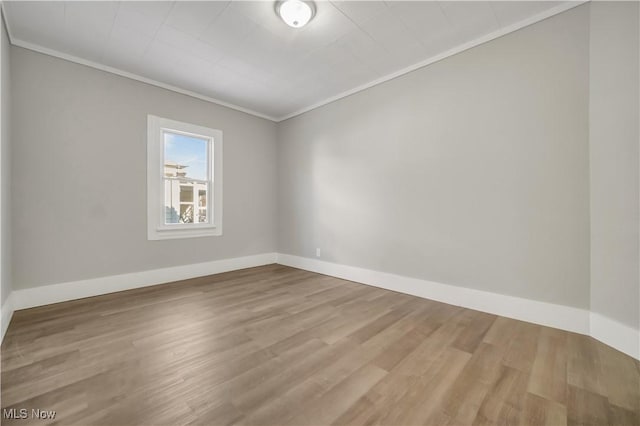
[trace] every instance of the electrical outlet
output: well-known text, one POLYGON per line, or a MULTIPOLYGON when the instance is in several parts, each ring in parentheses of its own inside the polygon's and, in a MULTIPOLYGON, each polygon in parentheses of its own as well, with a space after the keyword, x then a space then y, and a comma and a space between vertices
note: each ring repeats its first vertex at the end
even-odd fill
POLYGON ((316 257, 321 257, 321 250, 320 248, 316 248, 316 257))

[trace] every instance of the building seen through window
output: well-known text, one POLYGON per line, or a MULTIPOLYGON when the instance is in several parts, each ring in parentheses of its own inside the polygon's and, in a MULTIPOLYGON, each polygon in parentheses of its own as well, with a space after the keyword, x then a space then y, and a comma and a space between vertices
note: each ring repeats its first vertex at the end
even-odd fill
POLYGON ((165 132, 164 137, 164 157, 165 201, 165 224, 208 223, 207 211, 208 173, 207 167, 208 163, 208 141, 200 138, 165 132))

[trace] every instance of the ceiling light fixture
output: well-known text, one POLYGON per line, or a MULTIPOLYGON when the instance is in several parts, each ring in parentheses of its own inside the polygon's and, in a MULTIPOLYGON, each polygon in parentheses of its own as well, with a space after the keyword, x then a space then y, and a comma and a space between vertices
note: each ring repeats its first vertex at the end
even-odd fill
POLYGON ((294 28, 300 28, 307 24, 315 14, 315 8, 312 2, 297 0, 284 0, 276 3, 276 12, 286 24, 294 28))

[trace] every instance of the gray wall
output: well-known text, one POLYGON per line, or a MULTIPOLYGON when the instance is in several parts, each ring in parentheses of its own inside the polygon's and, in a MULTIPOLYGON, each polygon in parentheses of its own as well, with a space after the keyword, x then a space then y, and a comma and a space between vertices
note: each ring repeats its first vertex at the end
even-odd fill
POLYGON ((14 47, 12 51, 13 177, 14 285, 16 289, 276 251, 276 126, 272 122, 142 83, 20 48, 14 47), (146 125, 147 113, 219 129, 224 132, 224 236, 163 241, 146 241, 146 125))
POLYGON ((1 244, 0 249, 0 305, 3 305, 11 292, 12 286, 11 224, 11 211, 10 207, 11 195, 11 170, 10 131, 10 100, 11 96, 10 75, 10 46, 3 19, 0 16, 0 66, 0 99, 1 103, 0 134, 0 157, 1 161, 0 168, 0 180, 1 184, 0 193, 1 200, 0 227, 1 244))
POLYGON ((591 189, 591 307, 593 311, 604 315, 636 328, 640 328, 639 227, 640 220, 639 203, 639 119, 640 115, 639 102, 640 81, 639 66, 639 4, 630 2, 591 2, 590 91, 590 167, 591 189))
POLYGON ((478 289, 583 308, 589 308, 589 183, 588 123, 589 7, 582 6, 393 80, 281 123, 278 129, 279 153, 279 252, 313 258, 318 246, 324 260, 478 289))
POLYGON ((277 125, 257 118, 148 85, 15 47, 11 48, 12 86, 12 152, 8 155, 8 44, 2 31, 2 303, 8 295, 12 263, 16 289, 68 281, 275 251, 312 258, 321 247, 321 259, 446 283, 590 309, 636 328, 640 321, 638 127, 638 3, 597 3, 583 6, 277 125), (145 181, 147 113, 222 129, 225 135, 225 234, 221 237, 147 242, 145 181), (6 188, 13 178, 13 210, 6 188), (14 262, 9 260, 12 228, 14 262))

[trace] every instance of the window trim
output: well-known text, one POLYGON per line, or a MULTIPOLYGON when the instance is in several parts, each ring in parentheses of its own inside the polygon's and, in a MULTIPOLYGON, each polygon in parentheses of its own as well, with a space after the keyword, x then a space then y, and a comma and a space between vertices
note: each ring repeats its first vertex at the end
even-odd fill
POLYGON ((212 236, 222 236, 222 164, 223 132, 219 130, 151 115, 147 115, 147 234, 148 240, 156 240, 212 236), (211 160, 208 169, 208 180, 207 215, 210 223, 174 224, 165 224, 164 192, 165 182, 163 158, 164 154, 164 136, 165 131, 208 140, 208 155, 211 160))

